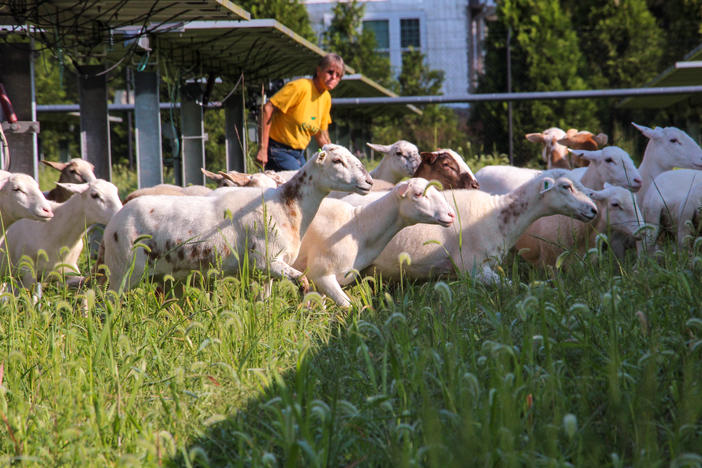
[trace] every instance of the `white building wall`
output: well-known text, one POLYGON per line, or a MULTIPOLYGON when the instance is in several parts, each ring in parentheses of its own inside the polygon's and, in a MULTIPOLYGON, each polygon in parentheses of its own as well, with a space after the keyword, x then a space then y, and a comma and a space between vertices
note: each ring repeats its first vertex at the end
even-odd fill
MULTIPOLYGON (((444 71, 445 77, 442 90, 443 95, 462 95, 467 93, 469 88, 469 49, 470 35, 468 11, 468 0, 360 0, 365 6, 364 20, 376 20, 387 19, 389 23, 390 49, 389 53, 393 72, 397 75, 401 71, 402 57, 402 50, 400 46, 400 20, 404 18, 418 18, 420 23, 420 47, 430 68, 444 71)), ((332 11, 336 1, 320 0, 301 0, 306 7, 313 27, 321 40, 321 34, 329 26, 333 16, 332 11)))

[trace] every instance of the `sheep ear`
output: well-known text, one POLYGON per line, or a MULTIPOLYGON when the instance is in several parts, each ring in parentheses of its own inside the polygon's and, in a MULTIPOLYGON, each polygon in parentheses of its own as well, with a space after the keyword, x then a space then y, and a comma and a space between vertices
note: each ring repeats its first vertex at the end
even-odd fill
POLYGON ((420 154, 423 162, 424 162, 430 165, 433 165, 436 161, 438 157, 439 153, 437 152, 421 152, 420 154))
POLYGON ((648 127, 641 125, 635 124, 637 123, 632 122, 632 125, 636 127, 643 135, 650 139, 651 138, 655 135, 656 131, 648 127))
POLYGON ((547 177, 542 180, 541 185, 540 194, 542 194, 549 191, 555 187, 555 182, 552 178, 548 177, 547 177))
POLYGON ((203 168, 201 168, 201 172, 208 178, 214 181, 218 182, 222 180, 223 179, 223 175, 216 174, 203 168))
POLYGON ((251 176, 247 174, 243 174, 238 172, 227 172, 219 171, 219 178, 226 179, 239 186, 244 186, 248 184, 251 180, 251 176))
POLYGON ((407 193, 409 189, 410 184, 407 182, 402 182, 397 185, 397 192, 400 197, 401 198, 405 198, 407 193))
POLYGON ((572 153, 585 159, 592 162, 598 161, 602 159, 602 150, 593 151, 583 150, 571 150, 572 153))
POLYGON ((371 148, 376 151, 383 152, 381 153, 386 153, 390 152, 391 148, 391 145, 382 145, 368 142, 365 144, 371 148))
POLYGON ((318 164, 323 164, 327 156, 327 152, 322 150, 321 150, 316 154, 316 158, 315 162, 318 164))
POLYGON ((598 135, 594 136, 594 139, 600 148, 608 144, 608 135, 603 133, 599 133, 598 135))
POLYGON ((605 195, 606 190, 599 190, 601 191, 593 190, 588 190, 587 192, 587 196, 593 200, 597 201, 602 200, 606 197, 606 193, 605 195))
POLYGON ((0 191, 10 179, 9 172, 8 175, 4 176, 0 176, 0 191))
POLYGON ((63 183, 57 182, 56 185, 65 189, 74 194, 79 194, 84 192, 89 189, 90 184, 86 183, 82 184, 67 183, 63 183))
POLYGON ((544 143, 545 139, 543 133, 530 133, 525 135, 525 138, 529 141, 535 143, 544 143))
POLYGON ((45 160, 41 160, 40 162, 55 169, 59 171, 63 171, 63 170, 68 164, 69 163, 58 162, 45 160))

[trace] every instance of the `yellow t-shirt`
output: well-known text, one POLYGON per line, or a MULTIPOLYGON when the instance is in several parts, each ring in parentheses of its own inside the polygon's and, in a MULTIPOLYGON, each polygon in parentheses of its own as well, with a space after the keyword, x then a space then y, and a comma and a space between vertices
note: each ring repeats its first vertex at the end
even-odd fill
POLYGON ((319 92, 311 79, 305 78, 289 82, 269 100, 280 111, 274 113, 270 131, 270 138, 296 149, 303 149, 307 147, 312 136, 322 130, 326 130, 331 122, 330 110, 331 106, 331 97, 328 91, 319 92))

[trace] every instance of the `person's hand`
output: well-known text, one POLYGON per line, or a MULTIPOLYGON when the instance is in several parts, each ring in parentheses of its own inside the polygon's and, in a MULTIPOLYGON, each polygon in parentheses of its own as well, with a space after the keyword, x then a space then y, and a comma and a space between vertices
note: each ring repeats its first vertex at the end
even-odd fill
POLYGON ((268 160, 267 149, 261 148, 260 148, 256 156, 256 160, 260 163, 262 167, 266 167, 265 166, 268 160))

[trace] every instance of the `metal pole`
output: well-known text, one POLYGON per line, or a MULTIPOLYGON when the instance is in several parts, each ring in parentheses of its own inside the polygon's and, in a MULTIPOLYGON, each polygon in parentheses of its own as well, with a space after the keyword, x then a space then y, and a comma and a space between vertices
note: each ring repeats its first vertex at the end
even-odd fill
MULTIPOLYGON (((512 105, 512 101, 508 101, 508 129, 509 157, 510 165, 514 165, 513 144, 513 124, 512 105)), ((510 94, 512 90, 511 79, 511 27, 508 27, 507 34, 506 52, 507 60, 507 93, 510 94)))

